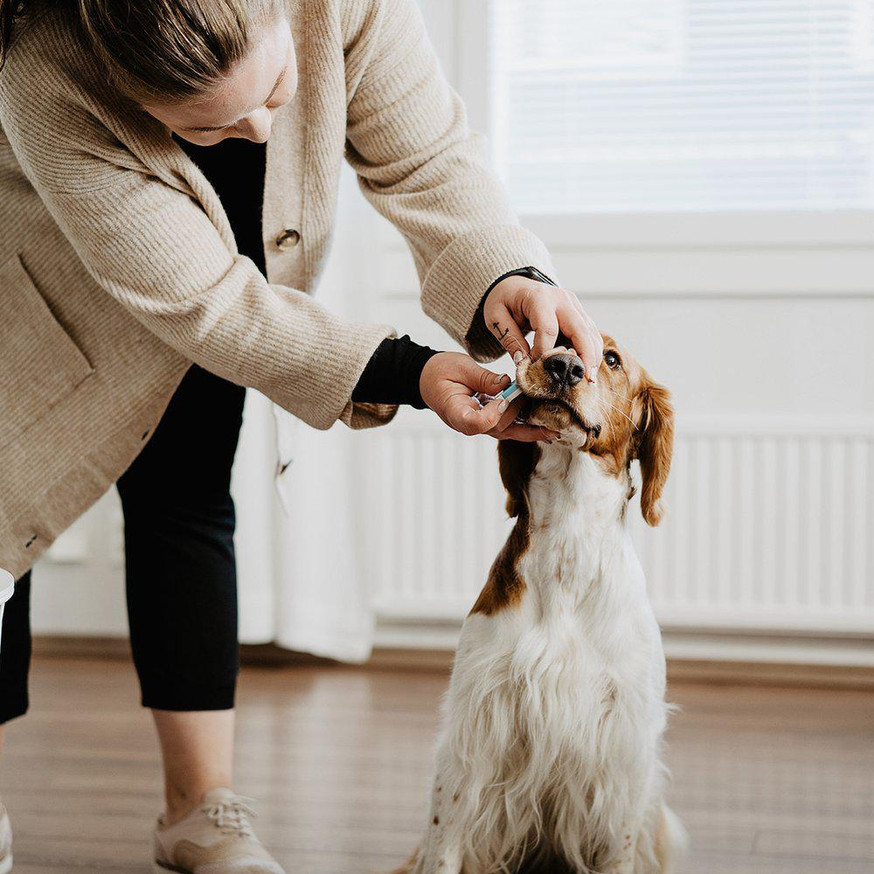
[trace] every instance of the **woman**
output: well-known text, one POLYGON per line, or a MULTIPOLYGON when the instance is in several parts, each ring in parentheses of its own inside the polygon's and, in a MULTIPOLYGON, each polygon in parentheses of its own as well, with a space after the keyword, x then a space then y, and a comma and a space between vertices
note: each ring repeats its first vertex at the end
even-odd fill
MULTIPOLYGON (((388 422, 400 402, 429 407, 455 430, 523 440, 548 439, 549 434, 514 422, 516 410, 500 400, 479 408, 474 392, 494 394, 507 383, 463 354, 430 351, 382 326, 346 322, 321 308, 309 295, 326 254, 343 152, 358 174, 366 197, 406 235, 420 275, 424 309, 477 358, 543 353, 563 331, 594 375, 601 355, 599 335, 574 296, 541 280, 553 272, 544 246, 517 223, 496 180, 484 166, 456 95, 446 86, 412 0, 0 0, 0 228, 0 564, 22 579, 4 617, 0 723, 25 712, 29 647, 27 570, 53 539, 117 480, 125 515, 128 604, 133 648, 145 706, 152 708, 163 754, 167 807, 155 831, 155 870, 194 872, 280 872, 252 831, 242 802, 230 788, 237 660, 236 600, 229 477, 241 419, 243 386, 252 386, 317 429, 341 420, 355 429, 388 422)), ((4 811, 0 831, 0 871, 11 862, 9 823, 4 811)))

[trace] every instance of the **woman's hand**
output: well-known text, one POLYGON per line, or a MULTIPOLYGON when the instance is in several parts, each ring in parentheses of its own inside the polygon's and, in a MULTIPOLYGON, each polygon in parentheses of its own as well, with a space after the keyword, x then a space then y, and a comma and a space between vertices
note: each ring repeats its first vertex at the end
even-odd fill
POLYGON ((431 357, 424 367, 420 379, 420 390, 424 401, 445 423, 455 430, 467 435, 488 434, 499 439, 509 439, 525 442, 551 439, 559 435, 542 427, 515 423, 520 404, 519 400, 509 404, 504 399, 495 399, 481 407, 474 394, 496 395, 510 384, 509 376, 496 374, 480 366, 470 357, 462 353, 442 352, 431 357))
POLYGON ((530 355, 535 360, 554 347, 559 332, 565 335, 582 360, 590 383, 594 382, 603 354, 603 342, 599 331, 574 294, 563 289, 519 275, 513 275, 504 279, 494 287, 487 297, 484 306, 485 323, 517 364, 524 357, 530 355), (535 332, 533 347, 529 347, 525 336, 530 330, 535 332))

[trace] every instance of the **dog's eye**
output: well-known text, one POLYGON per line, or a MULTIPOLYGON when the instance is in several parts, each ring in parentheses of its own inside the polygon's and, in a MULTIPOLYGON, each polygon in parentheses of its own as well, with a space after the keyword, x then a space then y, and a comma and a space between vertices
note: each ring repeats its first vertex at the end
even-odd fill
POLYGON ((604 352, 604 360, 608 367, 615 369, 621 367, 621 360, 615 352, 611 351, 604 352))

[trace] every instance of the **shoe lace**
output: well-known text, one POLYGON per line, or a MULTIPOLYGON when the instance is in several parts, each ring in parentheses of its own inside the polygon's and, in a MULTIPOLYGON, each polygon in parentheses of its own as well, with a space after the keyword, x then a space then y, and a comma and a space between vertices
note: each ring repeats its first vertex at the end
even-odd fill
POLYGON ((257 815, 253 808, 254 800, 243 796, 234 796, 234 797, 208 803, 201 808, 208 818, 213 821, 223 834, 233 834, 243 837, 253 837, 253 830, 249 820, 257 815))

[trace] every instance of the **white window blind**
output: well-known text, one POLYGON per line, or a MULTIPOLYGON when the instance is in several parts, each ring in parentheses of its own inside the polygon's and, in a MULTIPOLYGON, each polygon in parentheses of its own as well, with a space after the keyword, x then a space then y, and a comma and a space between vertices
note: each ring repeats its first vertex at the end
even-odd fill
POLYGON ((491 0, 489 13, 492 129, 496 160, 518 208, 525 213, 636 212, 703 212, 874 209, 874 0, 491 0))

